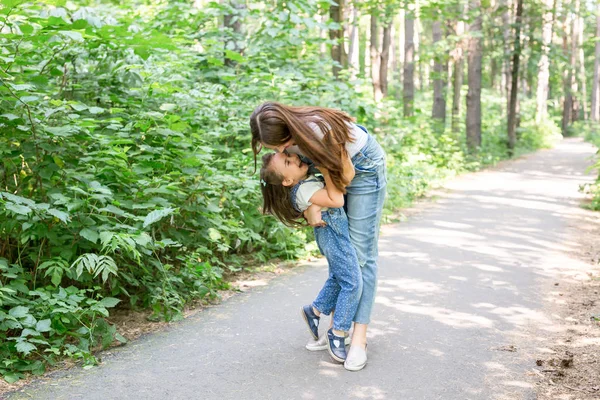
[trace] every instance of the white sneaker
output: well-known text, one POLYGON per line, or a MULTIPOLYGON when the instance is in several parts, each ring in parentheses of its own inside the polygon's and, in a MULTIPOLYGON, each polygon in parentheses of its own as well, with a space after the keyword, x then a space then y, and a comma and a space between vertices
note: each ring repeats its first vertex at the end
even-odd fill
MULTIPOLYGON (((312 351, 316 351, 327 350, 328 348, 328 342, 327 333, 324 333, 324 334, 320 336, 318 340, 313 340, 311 339, 305 346, 307 350, 312 351)), ((349 335, 345 340, 345 345, 349 345, 351 342, 351 338, 349 335)))
POLYGON ((367 362, 367 348, 366 344, 364 349, 359 346, 351 346, 344 364, 345 369, 351 371, 358 371, 364 368, 367 362))

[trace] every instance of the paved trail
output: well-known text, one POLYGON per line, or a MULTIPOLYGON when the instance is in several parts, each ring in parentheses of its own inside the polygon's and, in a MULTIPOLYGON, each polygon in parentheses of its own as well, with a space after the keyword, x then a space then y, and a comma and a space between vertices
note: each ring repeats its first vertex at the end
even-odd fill
POLYGON ((355 374, 332 362, 326 352, 310 353, 303 348, 308 335, 299 313, 300 306, 313 298, 326 276, 326 267, 320 262, 301 267, 261 288, 234 297, 223 304, 200 313, 163 331, 143 338, 103 356, 102 366, 85 371, 79 368, 55 374, 48 382, 35 383, 8 397, 12 399, 421 399, 535 399, 534 390, 526 372, 534 366, 530 351, 540 346, 548 322, 543 309, 543 299, 552 289, 555 276, 577 273, 577 266, 565 253, 577 246, 566 236, 568 224, 572 226, 586 214, 579 207, 578 185, 594 178, 584 172, 595 149, 579 140, 566 140, 553 150, 539 152, 496 169, 459 178, 449 185, 450 191, 404 223, 385 226, 380 241, 380 277, 378 294, 369 337, 369 365, 355 374))

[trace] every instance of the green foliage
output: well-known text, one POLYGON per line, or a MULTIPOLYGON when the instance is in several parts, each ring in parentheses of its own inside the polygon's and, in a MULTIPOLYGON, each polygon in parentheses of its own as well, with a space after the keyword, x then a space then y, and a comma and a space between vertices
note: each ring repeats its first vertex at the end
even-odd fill
MULTIPOLYGON (((219 289, 227 288, 226 275, 240 270, 248 262, 264 262, 273 258, 293 259, 310 252, 311 230, 292 230, 259 212, 261 201, 250 148, 248 117, 255 106, 268 98, 291 104, 312 104, 344 109, 373 131, 388 152, 389 213, 423 194, 427 189, 450 176, 507 158, 501 96, 489 91, 484 94, 484 142, 477 156, 467 155, 463 136, 432 128, 429 116, 430 96, 417 95, 415 118, 402 119, 402 105, 391 97, 378 105, 373 101, 370 81, 332 78, 329 54, 320 54, 320 46, 330 40, 321 38, 319 30, 337 27, 319 19, 330 3, 302 0, 283 3, 251 2, 245 10, 210 1, 198 8, 188 1, 111 3, 88 1, 83 8, 71 1, 50 7, 44 4, 3 2, 0 18, 0 178, 0 372, 9 383, 29 372, 39 374, 60 357, 72 357, 92 366, 96 361, 91 351, 125 339, 105 319, 110 308, 118 306, 151 308, 154 319, 178 319, 186 302, 216 297, 219 289), (222 25, 223 15, 234 13, 246 30, 244 34, 222 25)), ((544 144, 545 130, 522 122, 523 148, 532 149, 544 144)), ((441 49, 431 49, 424 58, 435 56, 441 49)))

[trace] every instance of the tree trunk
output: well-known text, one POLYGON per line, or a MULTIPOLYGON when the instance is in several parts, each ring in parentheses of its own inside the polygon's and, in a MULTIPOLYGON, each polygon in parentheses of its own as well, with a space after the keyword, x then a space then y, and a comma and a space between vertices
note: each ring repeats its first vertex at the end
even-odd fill
MULTIPOLYGON (((237 39, 242 35, 242 23, 241 14, 246 7, 245 2, 229 1, 223 4, 225 4, 231 8, 231 11, 224 15, 223 23, 225 30, 231 32, 229 36, 225 41, 225 50, 230 50, 238 53, 243 51, 239 44, 242 41, 237 39)), ((225 57, 225 65, 230 67, 236 65, 235 61, 229 58, 225 57)))
POLYGON ((510 78, 511 74, 510 69, 510 54, 511 54, 509 45, 510 39, 511 22, 510 19, 510 0, 502 0, 501 5, 504 9, 502 14, 503 28, 503 47, 504 51, 503 64, 503 92, 505 93, 507 101, 507 106, 508 108, 510 88, 511 87, 510 78))
POLYGON ((366 71, 368 55, 367 48, 367 32, 358 24, 358 41, 359 45, 358 49, 359 57, 359 75, 364 78, 366 77, 366 71))
MULTIPOLYGON (((568 127, 570 123, 573 109, 573 100, 571 91, 573 84, 573 68, 566 68, 564 75, 564 92, 563 113, 561 127, 562 136, 567 136, 568 132, 568 127)), ((574 51, 569 52, 568 40, 571 32, 569 28, 571 27, 568 22, 568 13, 565 11, 565 20, 563 28, 563 50, 566 58, 571 59, 571 64, 574 63, 574 51)))
POLYGON ((352 77, 356 77, 356 75, 360 69, 359 62, 359 52, 358 27, 359 23, 358 16, 358 11, 356 5, 352 5, 352 24, 350 30, 349 40, 348 59, 349 65, 352 72, 352 77))
POLYGON ((419 0, 415 0, 415 7, 414 25, 413 29, 414 33, 414 55, 415 65, 417 69, 417 82, 421 91, 424 91, 423 85, 424 81, 423 70, 423 66, 420 59, 421 28, 420 11, 419 0))
POLYGON ((552 38, 555 0, 545 0, 544 5, 545 9, 543 13, 542 32, 542 43, 541 56, 538 65, 538 78, 536 94, 536 123, 540 123, 547 118, 548 114, 547 109, 547 103, 549 91, 549 59, 548 55, 552 38))
POLYGON ((438 20, 435 20, 432 27, 434 48, 436 52, 434 56, 434 75, 433 79, 434 97, 432 113, 432 117, 442 129, 445 123, 446 111, 446 107, 444 74, 444 55, 440 54, 439 46, 435 45, 442 40, 442 22, 438 20))
POLYGON ((517 0, 517 8, 515 22, 515 31, 514 50, 511 75, 511 86, 508 119, 508 125, 507 129, 508 133, 508 146, 510 154, 513 154, 516 143, 516 120, 517 102, 519 75, 519 61, 521 50, 520 37, 522 18, 523 4, 523 0, 517 0))
POLYGON ((341 69, 346 63, 347 56, 346 56, 344 44, 344 30, 343 26, 344 18, 344 0, 337 0, 337 4, 330 5, 329 14, 330 12, 330 19, 339 24, 340 28, 335 30, 329 30, 329 37, 332 42, 331 49, 331 56, 334 62, 334 64, 332 68, 334 76, 337 78, 341 69))
POLYGON ((587 100, 587 89, 585 67, 585 57, 583 47, 583 42, 584 20, 580 12, 577 13, 578 29, 578 41, 579 63, 579 73, 582 90, 581 89, 580 104, 581 110, 580 115, 584 120, 588 120, 587 106, 586 108, 587 100))
POLYGON ((398 58, 398 65, 397 69, 398 79, 398 90, 396 90, 396 99, 402 99, 403 93, 402 89, 403 81, 403 69, 405 57, 405 12, 403 8, 399 13, 398 36, 397 42, 398 48, 397 56, 398 58))
POLYGON ((468 148, 474 153, 481 144, 481 93, 482 71, 482 46, 481 41, 482 19, 481 4, 480 0, 470 0, 470 11, 475 17, 469 28, 471 36, 469 40, 468 59, 468 92, 466 102, 466 135, 468 148))
POLYGON ((576 121, 579 117, 580 109, 581 105, 578 96, 579 92, 579 88, 577 76, 577 65, 578 47, 577 49, 579 35, 578 31, 579 27, 578 21, 578 17, 580 10, 580 0, 575 0, 575 7, 572 24, 571 41, 571 60, 570 58, 571 66, 570 71, 572 72, 571 83, 571 91, 570 89, 572 104, 571 119, 571 123, 576 121))
MULTIPOLYGON (((591 119, 596 122, 600 120, 600 108, 599 110, 600 88, 600 40, 597 40, 595 44, 595 58, 593 75, 593 79, 591 105, 591 119)), ((600 1, 597 6, 596 25, 596 38, 600 38, 600 1)))
POLYGON ((414 16, 410 10, 406 10, 405 19, 405 48, 404 53, 405 55, 403 73, 403 109, 405 117, 413 115, 414 89, 414 53, 415 49, 414 42, 414 16))
POLYGON ((379 49, 378 20, 378 11, 376 7, 373 7, 371 11, 370 30, 370 45, 371 67, 371 74, 374 96, 376 102, 380 101, 383 97, 383 94, 381 86, 381 72, 380 68, 381 64, 381 55, 379 49))
MULTIPOLYGON (((462 37, 458 43, 452 54, 454 66, 453 71, 453 91, 452 114, 452 132, 455 133, 459 132, 460 117, 461 89, 463 84, 464 66, 464 40, 462 37)), ((462 3, 463 0, 458 4, 461 9, 461 15, 456 24, 456 36, 461 37, 465 34, 465 28, 464 17, 466 16, 467 10, 466 3, 462 3)))
POLYGON ((388 92, 388 70, 390 49, 391 39, 391 22, 385 25, 383 29, 383 34, 382 47, 380 57, 380 80, 382 96, 383 97, 387 96, 388 92))

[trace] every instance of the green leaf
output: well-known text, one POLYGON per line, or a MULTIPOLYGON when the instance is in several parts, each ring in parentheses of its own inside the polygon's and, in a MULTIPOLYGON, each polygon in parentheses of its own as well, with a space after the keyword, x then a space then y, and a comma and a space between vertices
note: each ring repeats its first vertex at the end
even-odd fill
POLYGON ((97 243, 99 236, 97 232, 92 230, 88 228, 85 228, 80 231, 80 236, 86 239, 95 244, 97 243))
POLYGON ((6 373, 8 374, 4 374, 3 377, 6 382, 10 384, 17 382, 20 378, 19 374, 13 373, 6 373))
POLYGON ((9 315, 13 316, 15 318, 22 318, 29 314, 29 308, 27 307, 22 306, 18 306, 9 310, 9 315))
POLYGON ((115 332, 115 339, 122 343, 127 343, 127 339, 117 332, 116 334, 115 332))
POLYGON ((89 107, 88 111, 93 114, 99 114, 105 112, 105 110, 104 108, 96 107, 89 107))
POLYGON ((101 301, 100 300, 98 304, 106 308, 111 308, 116 306, 121 300, 115 298, 109 297, 105 297, 101 301))
POLYGON ((39 332, 49 332, 51 329, 51 320, 49 319, 45 319, 37 322, 36 326, 36 330, 39 332))
POLYGON ((6 209, 20 215, 27 215, 31 213, 32 209, 26 206, 12 203, 6 203, 5 205, 6 209))
POLYGON ((57 218, 62 221, 62 222, 67 223, 70 217, 69 214, 59 210, 51 208, 47 210, 47 213, 57 218))
POLYGON ((225 53, 226 57, 234 61, 238 62, 242 62, 245 60, 243 56, 240 54, 236 52, 230 50, 226 50, 225 53))
POLYGON ((21 341, 17 343, 16 347, 17 351, 26 355, 30 354, 31 352, 37 349, 37 347, 31 343, 30 343, 26 341, 21 341))
POLYGON ((169 207, 161 210, 157 210, 153 211, 146 216, 144 220, 143 227, 145 228, 152 224, 169 215, 173 213, 174 209, 169 207))
POLYGON ((160 106, 160 110, 167 111, 172 111, 177 107, 176 104, 169 103, 165 103, 160 106))
POLYGON ((215 242, 219 241, 222 237, 222 236, 219 231, 214 228, 209 228, 208 230, 211 241, 215 242))

